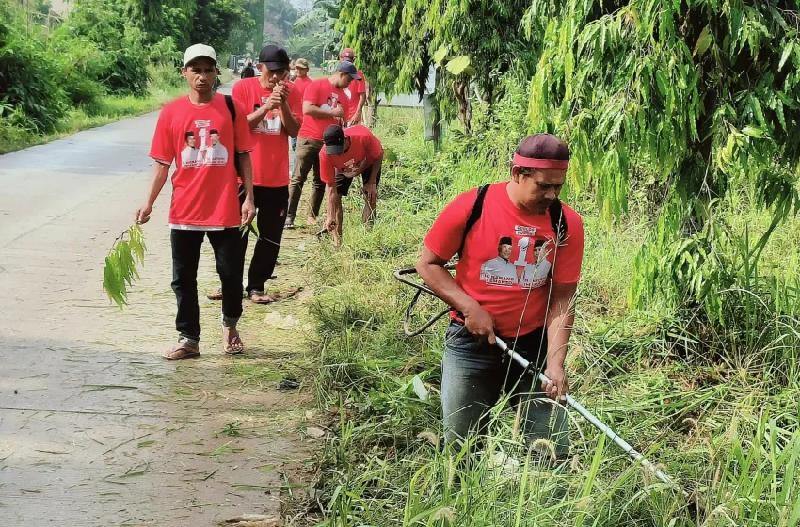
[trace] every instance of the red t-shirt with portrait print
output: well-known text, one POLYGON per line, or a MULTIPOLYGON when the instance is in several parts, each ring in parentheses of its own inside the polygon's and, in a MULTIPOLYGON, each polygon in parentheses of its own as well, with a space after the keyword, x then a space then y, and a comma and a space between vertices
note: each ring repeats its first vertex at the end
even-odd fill
POLYGON ((350 146, 348 150, 338 155, 328 155, 324 147, 319 153, 320 165, 320 179, 329 185, 335 185, 335 174, 337 170, 347 173, 351 178, 361 173, 356 169, 360 166, 369 167, 383 155, 383 149, 381 143, 367 127, 362 125, 357 125, 344 129, 345 137, 350 137, 350 146))
MULTIPOLYGON (((572 284, 579 282, 584 249, 584 228, 581 216, 563 203, 562 208, 567 227, 567 239, 556 249, 549 211, 541 215, 528 214, 514 205, 507 193, 507 182, 491 184, 486 193, 482 214, 466 236, 463 254, 456 266, 456 283, 471 297, 477 301, 493 318, 497 334, 511 338, 529 333, 544 325, 549 292, 549 276, 557 283, 572 284)), ((449 260, 459 249, 463 231, 477 196, 477 188, 460 195, 443 210, 426 236, 424 245, 443 260, 449 260)))
POLYGON ((171 179, 173 190, 169 214, 170 226, 221 227, 239 227, 241 217, 239 204, 237 175, 234 163, 234 152, 251 152, 252 142, 244 107, 235 103, 236 113, 236 123, 232 122, 230 111, 222 94, 216 94, 209 103, 193 104, 186 95, 165 105, 160 112, 152 140, 150 157, 159 162, 169 165, 175 160, 176 167, 171 179))
MULTIPOLYGON (((288 135, 282 123, 279 110, 275 109, 269 111, 258 125, 251 129, 253 141, 253 150, 251 154, 253 181, 254 186, 273 188, 287 186, 289 182, 289 170, 288 135)), ((261 85, 258 77, 241 79, 233 86, 232 95, 235 101, 240 104, 246 109, 247 113, 251 113, 267 102, 272 93, 272 89, 265 88, 261 85)), ((288 103, 292 113, 298 121, 302 111, 302 101, 300 91, 293 83, 286 81, 285 84, 288 89, 288 103)))
MULTIPOLYGON (((334 87, 331 83, 328 78, 314 80, 304 91, 303 102, 307 101, 319 107, 324 110, 329 110, 337 105, 341 105, 344 111, 344 115, 347 115, 349 105, 347 96, 342 89, 334 87)), ((322 141, 325 128, 332 124, 343 124, 343 119, 321 119, 313 117, 309 115, 304 115, 303 122, 297 136, 322 141)))
POLYGON ((352 80, 348 87, 350 93, 348 110, 347 115, 347 121, 351 120, 354 116, 358 107, 360 95, 366 93, 367 84, 366 79, 362 71, 358 70, 359 75, 361 76, 361 80, 352 80))

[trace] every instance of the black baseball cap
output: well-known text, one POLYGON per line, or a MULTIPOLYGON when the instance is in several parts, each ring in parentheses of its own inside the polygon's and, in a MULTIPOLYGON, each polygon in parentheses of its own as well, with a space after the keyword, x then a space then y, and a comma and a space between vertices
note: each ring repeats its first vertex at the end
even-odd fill
POLYGON ((324 130, 323 139, 325 145, 326 153, 330 155, 340 155, 344 150, 345 136, 343 128, 339 125, 334 124, 329 126, 324 130))
POLYGON ((264 64, 268 70, 274 70, 289 69, 290 59, 285 49, 279 47, 275 45, 266 45, 261 51, 259 55, 259 62, 264 64))
POLYGON ((356 80, 361 80, 362 78, 357 69, 353 63, 348 61, 341 61, 336 71, 346 73, 350 75, 351 79, 356 80))

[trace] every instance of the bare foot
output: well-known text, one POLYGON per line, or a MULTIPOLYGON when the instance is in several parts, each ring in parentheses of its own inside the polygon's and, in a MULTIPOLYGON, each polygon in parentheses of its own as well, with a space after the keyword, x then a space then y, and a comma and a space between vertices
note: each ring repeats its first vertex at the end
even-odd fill
POLYGON ((225 354, 232 355, 244 353, 244 345, 240 337, 238 330, 234 327, 223 327, 223 350, 225 354))

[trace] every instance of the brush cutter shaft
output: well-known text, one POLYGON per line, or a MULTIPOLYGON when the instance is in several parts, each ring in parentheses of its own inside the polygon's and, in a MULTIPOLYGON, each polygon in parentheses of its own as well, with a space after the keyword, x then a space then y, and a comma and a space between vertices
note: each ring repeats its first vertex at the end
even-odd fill
MULTIPOLYGON (((663 482, 671 486, 675 486, 674 482, 666 473, 659 469, 654 465, 622 438, 612 429, 601 421, 593 414, 570 395, 566 394, 566 400, 567 404, 578 412, 588 421, 612 440, 633 459, 641 464, 650 471, 663 482)), ((525 369, 529 368, 530 362, 513 350, 509 348, 502 339, 496 337, 496 343, 499 348, 510 356, 515 361, 525 369)), ((549 382, 550 380, 547 376, 542 373, 538 373, 538 379, 542 382, 549 382)))

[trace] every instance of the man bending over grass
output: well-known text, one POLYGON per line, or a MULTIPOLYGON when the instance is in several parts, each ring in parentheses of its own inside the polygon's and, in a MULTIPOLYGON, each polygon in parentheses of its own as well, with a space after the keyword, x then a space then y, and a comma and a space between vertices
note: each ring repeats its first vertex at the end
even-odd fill
POLYGON ((353 178, 360 175, 362 180, 362 190, 364 197, 364 207, 362 213, 362 221, 366 223, 374 220, 377 206, 377 186, 380 180, 384 150, 378 138, 364 125, 356 125, 345 129, 338 125, 329 125, 324 132, 324 148, 319 154, 321 178, 326 184, 328 189, 328 211, 325 228, 333 234, 335 244, 340 245, 343 227, 343 216, 342 197, 348 194, 353 178))
POLYGON ((425 238, 423 251, 415 267, 426 284, 451 306, 451 322, 446 332, 442 368, 441 397, 446 442, 462 440, 472 431, 485 432, 487 411, 506 393, 519 408, 526 440, 552 439, 555 457, 565 457, 568 450, 566 413, 563 409, 553 412, 554 405, 542 396, 560 399, 568 392, 568 384, 564 364, 574 316, 572 301, 579 281, 584 245, 584 231, 581 216, 557 199, 565 179, 569 157, 568 146, 553 135, 539 134, 522 139, 513 157, 510 181, 496 183, 461 194, 442 211, 425 238), (495 334, 543 371, 552 381, 539 387, 533 377, 495 347, 495 334), (454 278, 443 266, 458 252, 459 257, 454 278))

